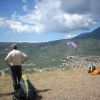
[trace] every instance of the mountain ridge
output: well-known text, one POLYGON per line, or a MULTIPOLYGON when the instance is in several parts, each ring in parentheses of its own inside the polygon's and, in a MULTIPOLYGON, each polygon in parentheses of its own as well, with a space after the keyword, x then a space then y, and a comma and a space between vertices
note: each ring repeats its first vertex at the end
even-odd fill
POLYGON ((91 32, 81 33, 80 35, 76 36, 73 38, 71 39, 86 39, 91 38, 100 40, 100 27, 97 28, 91 32))

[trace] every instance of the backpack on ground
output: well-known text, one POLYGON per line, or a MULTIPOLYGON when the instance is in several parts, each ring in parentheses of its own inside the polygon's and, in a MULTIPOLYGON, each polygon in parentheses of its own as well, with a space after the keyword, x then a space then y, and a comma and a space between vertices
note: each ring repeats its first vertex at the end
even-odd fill
POLYGON ((29 80, 27 76, 28 75, 22 75, 22 77, 20 81, 20 87, 18 91, 18 93, 15 93, 13 99, 14 100, 35 100, 35 99, 37 96, 37 90, 29 80))
POLYGON ((90 66, 88 72, 89 73, 94 72, 92 71, 96 70, 96 67, 94 66, 90 66))

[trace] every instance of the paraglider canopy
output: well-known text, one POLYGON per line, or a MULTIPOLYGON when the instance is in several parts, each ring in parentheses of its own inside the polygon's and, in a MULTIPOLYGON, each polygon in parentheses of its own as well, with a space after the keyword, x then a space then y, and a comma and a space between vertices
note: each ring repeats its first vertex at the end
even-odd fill
POLYGON ((76 42, 67 42, 68 47, 69 46, 71 45, 75 48, 73 49, 78 49, 78 44, 77 46, 76 42))

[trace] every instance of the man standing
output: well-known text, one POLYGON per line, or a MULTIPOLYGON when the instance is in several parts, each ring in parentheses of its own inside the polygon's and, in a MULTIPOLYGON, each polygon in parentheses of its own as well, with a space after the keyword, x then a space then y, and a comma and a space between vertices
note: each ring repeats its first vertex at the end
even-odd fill
POLYGON ((21 65, 28 60, 28 56, 22 52, 18 50, 17 49, 17 44, 12 44, 12 51, 10 51, 5 59, 6 64, 10 67, 11 71, 11 75, 13 82, 14 92, 16 93, 18 90, 18 85, 20 81, 22 74, 22 69, 21 65))

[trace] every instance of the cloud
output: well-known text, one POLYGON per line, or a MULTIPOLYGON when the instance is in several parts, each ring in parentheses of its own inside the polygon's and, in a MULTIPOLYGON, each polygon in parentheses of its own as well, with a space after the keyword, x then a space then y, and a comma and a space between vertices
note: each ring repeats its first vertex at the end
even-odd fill
POLYGON ((9 26, 13 31, 14 33, 18 32, 16 33, 35 33, 33 32, 39 33, 39 29, 35 26, 30 26, 26 24, 23 25, 21 22, 14 21, 10 20, 12 21, 8 21, 6 22, 10 25, 9 26))
POLYGON ((14 12, 11 16, 11 18, 12 20, 16 20, 16 12, 14 10, 14 12))
MULTIPOLYGON (((23 6, 23 10, 26 11, 28 11, 26 15, 17 14, 15 11, 14 14, 12 14, 11 20, 3 19, 5 18, 0 18, 0 26, 3 27, 8 27, 14 31, 12 32, 23 33, 38 33, 40 34, 53 32, 54 33, 68 33, 77 30, 86 30, 90 29, 91 26, 96 24, 100 22, 100 0, 41 0, 41 2, 37 1, 35 6, 33 10, 29 11, 28 6, 30 6, 30 3, 27 7, 27 5, 23 6)), ((26 0, 23 0, 23 2, 26 2, 26 0)), ((69 36, 70 38, 70 35, 69 36)))
POLYGON ((6 19, 1 17, 0 18, 0 27, 3 28, 7 27, 8 26, 6 22, 6 19))
POLYGON ((68 34, 66 37, 66 39, 70 39, 76 36, 75 34, 68 34))
POLYGON ((62 0, 61 5, 61 9, 65 12, 71 14, 82 14, 87 13, 91 10, 90 7, 91 7, 90 4, 91 3, 90 0, 62 0))
POLYGON ((28 7, 29 6, 25 5, 21 8, 25 11, 28 11, 28 7))
POLYGON ((48 42, 50 41, 19 41, 17 42, 23 43, 21 42, 30 43, 39 43, 48 42))
POLYGON ((26 3, 28 1, 26 0, 22 0, 22 2, 26 3))

